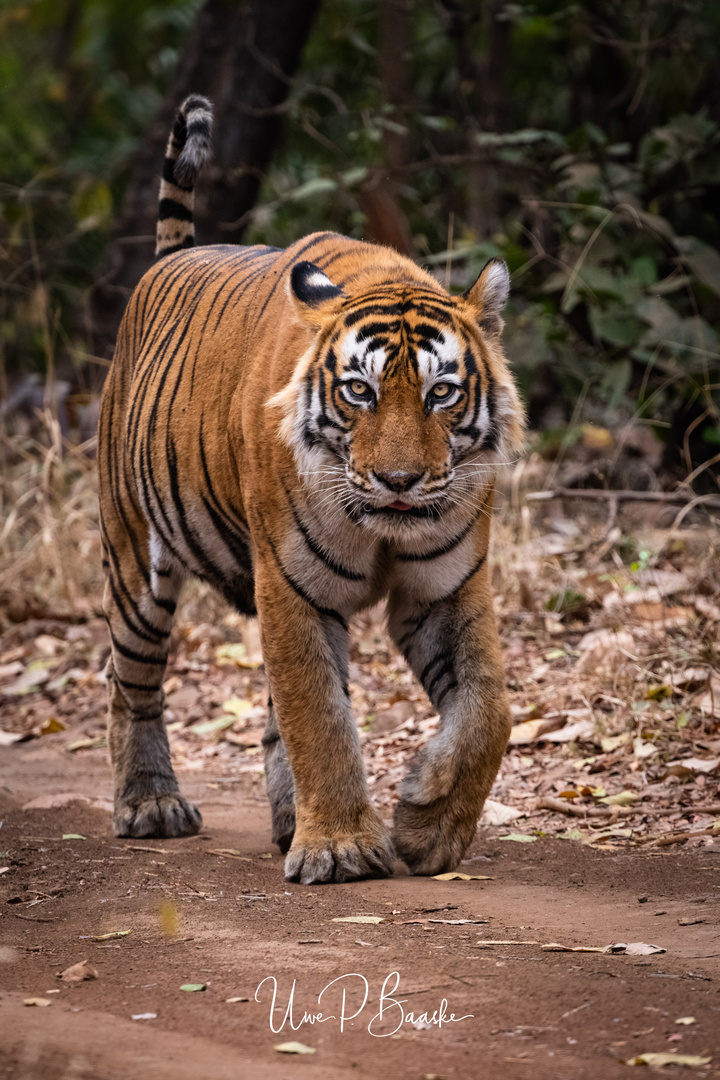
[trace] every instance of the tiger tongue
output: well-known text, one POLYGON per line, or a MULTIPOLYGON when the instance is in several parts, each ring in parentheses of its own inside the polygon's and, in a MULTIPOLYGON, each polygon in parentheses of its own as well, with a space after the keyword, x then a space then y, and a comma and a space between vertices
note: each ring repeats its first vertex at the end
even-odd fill
POLYGON ((406 511, 412 508, 410 504, 398 500, 388 505, 388 508, 393 510, 406 511))

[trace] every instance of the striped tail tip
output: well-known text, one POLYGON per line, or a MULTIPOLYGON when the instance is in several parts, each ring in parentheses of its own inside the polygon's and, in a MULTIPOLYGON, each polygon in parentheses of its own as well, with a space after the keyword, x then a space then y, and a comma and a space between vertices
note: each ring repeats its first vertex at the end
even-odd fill
POLYGON ((162 256, 194 246, 194 186, 201 171, 211 154, 211 140, 213 115, 211 103, 202 96, 192 95, 187 98, 178 111, 167 145, 160 188, 156 242, 156 256, 162 256))

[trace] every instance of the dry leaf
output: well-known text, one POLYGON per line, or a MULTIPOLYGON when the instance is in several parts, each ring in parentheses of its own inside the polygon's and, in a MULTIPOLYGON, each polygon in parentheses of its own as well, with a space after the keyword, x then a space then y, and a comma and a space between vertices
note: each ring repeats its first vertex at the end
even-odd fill
POLYGON ((691 773, 709 774, 715 771, 720 765, 720 758, 711 759, 689 758, 683 759, 669 762, 667 766, 668 772, 672 775, 680 775, 684 772, 691 773))
POLYGON ((186 984, 182 984, 179 989, 184 992, 190 993, 197 992, 204 992, 207 988, 207 984, 203 983, 188 983, 186 984))
POLYGON ((506 840, 524 843, 536 842, 537 838, 536 836, 532 836, 525 834, 511 833, 500 837, 497 839, 508 841, 506 840))
POLYGON ((432 876, 434 880, 445 881, 461 880, 465 881, 472 880, 495 880, 491 877, 486 875, 470 875, 460 872, 448 872, 441 874, 432 876))
POLYGON ((297 1041, 292 1041, 276 1045, 275 1050, 280 1053, 306 1055, 311 1054, 315 1054, 317 1050, 297 1041))
POLYGON ((641 1066, 645 1065, 657 1068, 661 1068, 667 1065, 694 1067, 702 1067, 708 1065, 712 1062, 712 1056, 704 1057, 696 1055, 683 1055, 668 1053, 644 1053, 627 1060, 624 1064, 641 1066))
POLYGON ((23 1003, 25 1006, 46 1007, 51 1005, 52 1001, 45 998, 33 997, 24 999, 23 1003))
POLYGON ((346 923, 378 924, 387 921, 382 917, 363 915, 356 915, 358 916, 336 917, 332 919, 333 922, 346 923))
POLYGON ((233 698, 223 702, 222 707, 224 712, 238 717, 242 717, 252 710, 253 706, 251 702, 245 699, 233 698))
POLYGON ((617 794, 598 799, 600 803, 610 806, 624 806, 631 805, 639 801, 640 796, 636 793, 628 790, 624 790, 617 794))
POLYGON ((51 716, 43 722, 40 728, 40 736, 44 735, 58 733, 66 730, 66 725, 53 716, 51 716))
POLYGON ((524 812, 515 808, 496 801, 491 799, 486 799, 480 820, 482 824, 497 825, 504 825, 519 818, 526 816, 524 812))
POLYGON ((666 948, 640 942, 632 943, 615 943, 606 947, 605 952, 612 954, 621 954, 633 956, 641 956, 657 954, 666 952, 666 948))
POLYGON ((126 936, 130 934, 131 930, 123 930, 121 931, 110 932, 99 935, 93 935, 91 940, 98 941, 104 941, 118 939, 126 936))
POLYGON ((135 1014, 131 1015, 131 1019, 137 1021, 149 1020, 157 1018, 157 1013, 151 1012, 145 1012, 147 1013, 135 1014))
POLYGON ((98 979, 100 973, 88 960, 84 960, 69 967, 62 972, 58 974, 58 978, 67 983, 76 983, 88 980, 98 979))
POLYGON ((239 996, 233 996, 235 997, 230 997, 224 1000, 227 1003, 238 1003, 249 1002, 251 998, 239 996))
POLYGON ((675 1023, 681 1025, 688 1026, 696 1023, 695 1017, 691 1016, 679 1017, 681 1018, 676 1019, 675 1023))

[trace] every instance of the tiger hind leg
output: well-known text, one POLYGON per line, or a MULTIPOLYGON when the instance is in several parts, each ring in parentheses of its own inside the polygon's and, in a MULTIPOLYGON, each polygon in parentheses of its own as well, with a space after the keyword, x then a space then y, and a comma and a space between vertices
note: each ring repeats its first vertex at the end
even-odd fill
POLYGON ((144 522, 138 522, 138 531, 132 539, 124 533, 103 537, 106 577, 104 612, 111 634, 111 657, 106 670, 109 693, 108 735, 114 778, 114 804, 113 825, 116 836, 147 837, 175 837, 197 833, 203 820, 197 808, 182 796, 172 767, 163 716, 164 695, 162 686, 176 602, 183 579, 182 569, 154 542, 151 546, 144 522))
POLYGON ((268 704, 268 722, 262 740, 264 752, 267 795, 271 806, 272 822, 272 841, 279 847, 282 854, 286 854, 291 845, 295 830, 295 781, 284 743, 282 739, 271 699, 268 704))

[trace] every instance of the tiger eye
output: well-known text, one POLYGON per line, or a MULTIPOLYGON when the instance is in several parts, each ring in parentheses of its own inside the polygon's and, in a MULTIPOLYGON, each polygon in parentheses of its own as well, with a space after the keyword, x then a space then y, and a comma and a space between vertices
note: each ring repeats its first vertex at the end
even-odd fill
POLYGON ((450 395, 452 388, 450 384, 446 383, 439 383, 434 386, 432 392, 436 398, 445 398, 450 395))
POLYGON ((350 388, 353 393, 354 394, 359 397, 367 396, 369 390, 368 386, 364 382, 357 380, 353 380, 350 384, 350 388))

